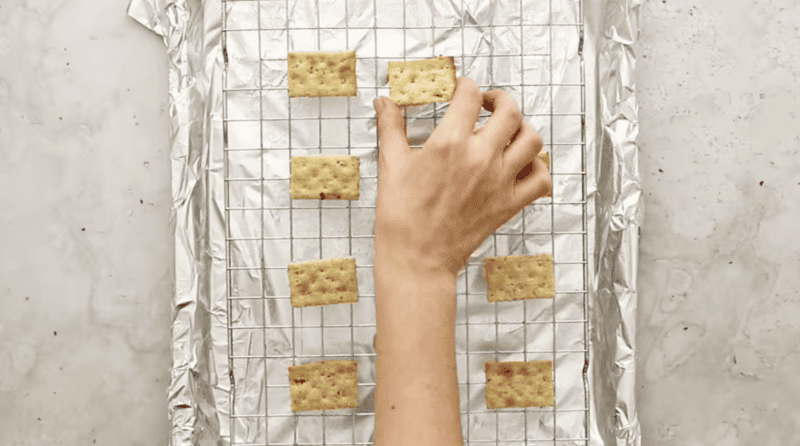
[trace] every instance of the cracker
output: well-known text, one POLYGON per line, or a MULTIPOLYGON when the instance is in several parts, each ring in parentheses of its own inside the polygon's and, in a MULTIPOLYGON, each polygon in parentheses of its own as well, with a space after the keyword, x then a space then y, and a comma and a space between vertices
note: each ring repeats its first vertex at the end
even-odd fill
POLYGON ((518 256, 488 257, 484 259, 484 275, 487 285, 489 302, 494 302, 544 298, 553 298, 555 293, 553 257, 549 254, 542 254, 533 256, 518 256))
POLYGON ((485 366, 485 372, 487 381, 485 391, 487 409, 535 407, 546 407, 554 405, 553 367, 552 360, 543 361, 507 362, 486 361, 485 366))
MULTIPOLYGON (((550 154, 546 152, 540 152, 538 156, 545 163, 548 174, 550 171, 550 154)), ((546 197, 552 197, 552 190, 545 196, 546 197)))
POLYGON ((450 101, 454 95, 456 83, 456 69, 453 57, 445 57, 441 56, 437 58, 404 62, 389 62, 387 74, 391 100, 400 106, 417 105, 438 102, 450 101))
POLYGON ((356 55, 355 51, 347 51, 343 52, 288 52, 288 77, 289 93, 291 97, 351 96, 357 96, 356 55))
POLYGON ((332 360, 288 367, 289 375, 292 411, 329 410, 358 407, 358 362, 350 360, 332 360))
POLYGON ((548 173, 550 169, 550 154, 546 152, 540 152, 538 156, 545 164, 547 167, 548 173))
POLYGON ((291 173, 290 186, 292 199, 329 199, 358 200, 360 196, 360 159, 356 156, 292 156, 291 161, 291 173))
POLYGON ((288 265, 291 297, 291 304, 295 307, 316 306, 345 303, 354 303, 359 301, 356 269, 356 261, 352 258, 316 260, 288 265))

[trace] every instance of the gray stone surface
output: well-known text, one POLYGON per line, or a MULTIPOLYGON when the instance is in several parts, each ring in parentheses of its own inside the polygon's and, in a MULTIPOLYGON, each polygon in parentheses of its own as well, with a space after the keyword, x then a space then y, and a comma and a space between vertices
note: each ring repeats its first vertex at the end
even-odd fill
POLYGON ((167 59, 161 39, 126 16, 127 0, 18 0, 0 2, 0 445, 167 445, 169 427, 166 390, 169 380, 172 241, 169 226, 170 197, 167 104, 167 59))
POLYGON ((800 3, 791 1, 689 0, 649 0, 642 4, 638 73, 641 127, 641 170, 647 212, 640 247, 640 303, 638 323, 638 394, 644 444, 648 446, 707 445, 711 446, 800 444, 800 386, 797 347, 800 336, 800 237, 796 236, 800 202, 800 127, 798 89, 800 61, 800 3))

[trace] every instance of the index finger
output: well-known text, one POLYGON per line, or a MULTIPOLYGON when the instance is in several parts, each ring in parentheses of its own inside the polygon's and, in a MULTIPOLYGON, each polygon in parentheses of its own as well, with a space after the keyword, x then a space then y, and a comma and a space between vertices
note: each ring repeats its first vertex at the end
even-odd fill
POLYGON ((449 136, 461 137, 472 134, 483 105, 483 94, 480 90, 475 82, 466 77, 458 77, 456 83, 456 89, 452 100, 448 109, 439 126, 449 136))
POLYGON ((502 90, 496 89, 485 93, 484 98, 483 107, 492 114, 488 122, 482 127, 481 131, 486 137, 490 147, 495 147, 501 150, 505 149, 508 143, 519 130, 523 122, 523 117, 515 102, 509 94, 502 90))

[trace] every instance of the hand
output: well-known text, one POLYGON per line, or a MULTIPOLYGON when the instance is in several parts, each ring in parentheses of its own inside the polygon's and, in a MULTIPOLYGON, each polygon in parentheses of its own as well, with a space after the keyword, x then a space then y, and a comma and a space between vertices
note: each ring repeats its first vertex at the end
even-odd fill
POLYGON ((386 97, 375 100, 379 131, 378 190, 376 208, 376 251, 380 248, 406 254, 427 267, 443 268, 455 275, 485 239, 527 205, 552 191, 552 182, 544 162, 537 156, 542 148, 541 138, 524 120, 513 99, 503 90, 492 90, 483 94, 472 80, 462 77, 457 79, 455 94, 443 119, 420 150, 412 150, 408 143, 402 109, 386 97), (482 107, 493 114, 487 124, 474 130, 482 107))

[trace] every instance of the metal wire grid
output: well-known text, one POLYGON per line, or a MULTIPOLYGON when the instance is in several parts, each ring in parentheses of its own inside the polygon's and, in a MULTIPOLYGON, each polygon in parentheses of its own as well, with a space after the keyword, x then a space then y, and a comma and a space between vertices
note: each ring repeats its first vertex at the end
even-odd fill
MULTIPOLYGON (((589 398, 586 377, 586 366, 588 362, 588 282, 588 267, 587 256, 588 248, 586 194, 586 177, 585 94, 586 96, 584 66, 582 56, 582 49, 584 32, 583 17, 583 0, 579 0, 578 23, 553 23, 553 0, 548 0, 550 21, 546 24, 525 24, 520 20, 520 37, 524 36, 522 26, 547 26, 549 30, 549 51, 550 77, 548 83, 540 84, 535 83, 525 84, 524 79, 525 74, 523 68, 521 83, 510 85, 494 83, 488 86, 481 86, 482 89, 513 87, 520 87, 523 96, 522 112, 525 117, 535 117, 539 116, 550 117, 549 142, 545 145, 550 148, 551 158, 551 175, 555 178, 560 175, 580 175, 582 179, 581 199, 577 201, 566 201, 556 202, 554 197, 548 202, 537 202, 528 206, 550 206, 550 232, 528 232, 525 227, 526 218, 523 209, 521 237, 528 235, 550 235, 552 253, 554 257, 554 266, 574 264, 582 267, 583 284, 580 291, 557 290, 556 298, 552 299, 552 321, 527 321, 528 300, 522 301, 525 315, 522 324, 525 342, 528 340, 527 331, 528 325, 552 324, 553 333, 553 346, 552 351, 530 352, 525 344, 523 351, 524 361, 528 361, 528 353, 551 353, 555 372, 559 353, 580 353, 584 355, 583 383, 584 387, 584 409, 558 409, 558 399, 552 409, 519 409, 512 412, 524 413, 525 434, 524 439, 500 440, 500 411, 473 411, 469 406, 470 386, 475 385, 484 386, 484 382, 472 383, 467 372, 467 382, 459 382, 459 389, 466 385, 467 410, 462 412, 462 423, 465 429, 464 443, 510 443, 539 444, 552 442, 554 445, 580 442, 587 445, 589 440, 589 398), (580 76, 580 83, 553 83, 553 29, 560 26, 576 28, 580 38, 579 53, 581 53, 580 76), (580 142, 557 143, 553 142, 554 116, 579 116, 581 120, 581 138, 580 142), (555 231, 555 210, 556 205, 580 205, 582 209, 582 230, 575 232, 555 231), (580 87, 580 113, 554 113, 553 87, 580 87), (525 113, 524 95, 526 86, 549 86, 550 112, 546 114, 537 114, 525 113), (567 412, 584 412, 584 435, 579 438, 559 438, 557 434, 557 414, 567 412), (558 324, 577 324, 583 324, 583 349, 575 350, 557 350, 556 341, 558 324), (580 235, 582 239, 582 261, 557 261, 555 235, 580 235), (563 294, 578 294, 582 296, 583 318, 575 320, 556 320, 556 299, 563 294), (581 165, 580 172, 558 173, 552 171, 555 160, 554 151, 558 147, 566 150, 576 146, 581 148, 581 165), (552 412, 553 437, 549 439, 528 439, 528 411, 542 413, 552 412), (495 440, 470 439, 470 421, 473 414, 490 414, 495 413, 495 440)), ((348 239, 348 255, 352 256, 353 239, 362 238, 373 238, 373 236, 358 236, 352 234, 352 209, 374 209, 376 206, 353 206, 351 202, 347 201, 348 224, 348 236, 322 236, 322 202, 319 203, 319 237, 306 237, 294 236, 292 213, 295 207, 290 199, 290 207, 264 207, 264 186, 266 179, 264 173, 264 155, 267 150, 276 150, 264 148, 263 134, 263 123, 276 119, 264 117, 262 92, 270 90, 285 90, 285 87, 272 88, 263 86, 262 62, 268 59, 263 59, 261 36, 262 27, 261 18, 261 4, 271 2, 285 2, 286 12, 287 51, 290 51, 289 26, 289 0, 222 0, 222 35, 223 53, 225 57, 226 69, 223 75, 223 121, 225 137, 225 151, 224 155, 225 169, 224 178, 225 194, 226 239, 228 315, 232 312, 231 305, 236 300, 249 300, 256 299, 264 301, 262 307, 266 313, 266 299, 290 299, 290 296, 266 296, 266 270, 285 270, 286 266, 274 267, 267 267, 264 257, 264 242, 270 240, 286 240, 286 237, 269 236, 264 233, 265 211, 282 210, 289 210, 289 239, 291 255, 294 259, 294 239, 319 239, 320 256, 323 251, 323 239, 348 239), (259 88, 229 88, 227 81, 227 48, 226 39, 228 31, 226 18, 227 4, 235 2, 244 2, 255 3, 258 14, 257 28, 251 29, 236 28, 236 31, 258 31, 259 69, 259 88), (260 142, 259 147, 233 149, 228 147, 228 123, 236 120, 228 118, 228 93, 236 91, 248 91, 259 92, 259 134, 260 142), (260 182, 261 195, 261 203, 260 207, 230 206, 230 184, 242 181, 253 181, 253 178, 239 178, 229 176, 229 154, 233 151, 257 151, 260 156, 260 178, 255 179, 260 182), (231 289, 231 274, 238 270, 259 270, 262 283, 260 296, 233 296, 231 289), (231 211, 248 211, 260 211, 260 237, 232 237, 231 232, 231 211), (239 241, 260 241, 260 265, 238 266, 231 265, 231 243, 239 241)), ((296 328, 309 328, 309 326, 297 325, 294 311, 292 311, 292 326, 267 325, 267 318, 265 313, 263 326, 232 326, 228 316, 229 350, 228 354, 231 384, 230 409, 231 416, 230 437, 232 442, 236 440, 235 420, 247 418, 263 419, 265 443, 246 443, 253 446, 268 444, 298 444, 297 440, 298 422, 301 417, 315 417, 319 415, 291 414, 236 414, 236 391, 233 360, 238 359, 263 359, 264 379, 268 377, 267 364, 269 359, 291 358, 293 365, 301 358, 316 358, 330 356, 342 357, 343 355, 325 354, 325 328, 350 328, 350 358, 355 360, 360 357, 375 358, 375 353, 355 353, 353 344, 355 328, 376 328, 376 324, 354 324, 353 305, 349 305, 350 324, 324 324, 324 311, 320 311, 320 324, 311 326, 320 330, 321 355, 298 355, 296 351, 296 328), (264 355, 235 355, 233 351, 233 334, 235 330, 251 330, 258 329, 263 330, 264 355), (293 430, 294 441, 290 443, 269 443, 269 417, 295 417, 295 426, 293 430), (287 328, 292 330, 292 355, 269 355, 267 346, 268 338, 266 331, 268 329, 287 328)), ((496 341, 494 351, 470 351, 469 332, 470 326, 495 325, 495 341, 500 339, 500 326, 507 323, 499 322, 498 306, 497 302, 494 306, 495 312, 495 323, 470 323, 467 315, 463 324, 456 324, 465 326, 467 349, 466 353, 468 366, 470 354, 494 354, 496 361, 500 354, 511 354, 520 352, 500 350, 496 341)), ((381 60, 393 60, 394 58, 379 57, 377 46, 377 10, 378 0, 373 0, 373 27, 367 28, 349 27, 346 19, 344 28, 336 28, 345 30, 346 42, 345 48, 350 49, 349 29, 373 29, 375 42, 375 56, 368 58, 376 62, 376 80, 374 89, 377 97, 380 86, 377 64, 381 60)), ((333 443, 327 441, 325 425, 326 414, 323 410, 321 417, 322 421, 322 443, 313 444, 373 444, 370 442, 356 441, 356 417, 374 416, 374 413, 351 413, 352 429, 351 441, 347 443, 333 443)), ((323 118, 321 112, 318 118, 305 118, 301 117, 291 118, 291 98, 287 106, 288 111, 289 139, 288 150, 291 159, 292 144, 291 127, 293 121, 318 119, 319 123, 320 139, 319 151, 323 150, 321 138, 323 118)), ((483 57, 476 55, 466 55, 464 33, 466 28, 484 28, 480 25, 464 25, 464 0, 460 0, 462 13, 460 22, 462 51, 461 60, 462 70, 465 66, 466 57, 483 57)), ((347 154, 351 155, 351 132, 350 101, 346 100, 347 110, 346 118, 348 122, 348 145, 344 147, 326 147, 323 149, 347 149, 347 154)), ((420 29, 430 29, 433 36, 435 32, 435 20, 431 21, 431 27, 422 27, 406 26, 406 4, 407 0, 403 0, 403 30, 420 29)), ((464 275, 466 288, 465 299, 465 314, 469 315, 469 265, 476 266, 474 262, 468 265, 464 275)), ((292 27, 291 30, 320 30, 320 10, 317 6, 317 28, 292 27)), ((490 47, 493 53, 489 56, 490 72, 493 80, 494 74, 492 67, 494 56, 494 43, 490 40, 490 47)), ((494 255, 497 256, 497 236, 502 235, 521 235, 519 234, 503 234, 496 232, 492 236, 494 240, 494 255)), ((524 67, 524 53, 521 49, 516 56, 520 57, 520 68, 524 67)), ((407 52, 406 32, 403 32, 404 60, 407 52)), ((435 127, 438 116, 436 108, 438 105, 434 104, 433 122, 435 127)), ((265 383, 266 388, 289 387, 288 379, 286 385, 270 385, 265 383)), ((349 19, 348 1, 344 0, 345 17, 349 19)), ((358 383, 359 387, 374 387, 375 383, 358 383)), ((373 265, 360 264, 359 269, 372 269, 373 265)), ((321 34, 317 32, 317 46, 321 49, 321 34)), ((360 292, 361 297, 370 297, 374 299, 375 295, 360 292)), ((557 381, 557 373, 553 374, 553 384, 555 389, 557 381)), ((523 0, 519 0, 520 12, 523 12, 523 0)), ((523 254, 528 254, 525 243, 523 242, 523 254)), ((431 1, 431 15, 436 14, 431 1)), ((490 32, 490 39, 494 38, 494 32, 490 32)), ((264 403, 268 407, 267 394, 264 403)), ((280 179, 288 182, 289 177, 280 179)), ((489 24, 490 29, 496 26, 489 24)), ((434 46, 433 53, 437 54, 434 46)), ((374 146, 377 147, 377 139, 374 146)))

